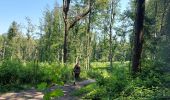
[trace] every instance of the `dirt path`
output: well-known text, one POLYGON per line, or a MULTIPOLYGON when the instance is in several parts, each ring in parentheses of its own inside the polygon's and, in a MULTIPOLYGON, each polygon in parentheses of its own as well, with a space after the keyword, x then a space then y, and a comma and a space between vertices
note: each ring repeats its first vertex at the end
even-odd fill
MULTIPOLYGON (((18 92, 17 94, 17 92, 13 92, 2 94, 0 94, 0 100, 43 100, 43 93, 41 92, 39 92, 34 89, 30 89, 30 90, 18 92)), ((79 82, 75 85, 71 84, 65 84, 65 85, 60 87, 63 91, 64 92, 64 96, 59 98, 59 100, 80 100, 78 99, 80 98, 71 96, 71 93, 77 89, 78 89, 91 83, 95 82, 95 80, 89 79, 87 80, 86 80, 79 82)), ((56 86, 55 86, 50 89, 52 90, 56 89, 56 86)))

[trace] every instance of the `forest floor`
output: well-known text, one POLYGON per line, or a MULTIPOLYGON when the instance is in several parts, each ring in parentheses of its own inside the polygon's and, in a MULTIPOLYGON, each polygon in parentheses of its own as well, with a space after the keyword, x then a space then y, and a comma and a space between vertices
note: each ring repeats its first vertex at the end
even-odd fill
MULTIPOLYGON (((10 92, 2 94, 0 94, 0 100, 43 100, 43 93, 38 91, 35 89, 31 89, 29 90, 18 92, 10 92)), ((77 82, 76 85, 73 85, 73 83, 65 84, 65 85, 58 88, 61 88, 63 90, 64 94, 64 96, 59 98, 59 99, 56 100, 78 100, 81 98, 77 97, 71 95, 74 91, 78 89, 94 82, 95 82, 95 80, 89 79, 88 80, 80 81, 82 82, 77 82)), ((50 88, 51 91, 57 88, 58 87, 54 86, 50 88)))

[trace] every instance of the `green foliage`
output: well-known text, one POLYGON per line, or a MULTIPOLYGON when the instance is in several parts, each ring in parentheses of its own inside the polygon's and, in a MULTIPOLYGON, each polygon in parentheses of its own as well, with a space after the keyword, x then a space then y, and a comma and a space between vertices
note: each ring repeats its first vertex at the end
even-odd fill
POLYGON ((105 89, 103 88, 96 87, 96 88, 91 91, 90 92, 86 94, 84 98, 87 99, 91 99, 98 100, 102 99, 107 98, 106 95, 107 97, 106 93, 107 93, 105 89))
POLYGON ((63 91, 59 89, 55 90, 51 92, 45 93, 43 97, 43 100, 52 100, 52 98, 56 98, 64 95, 63 91))
POLYGON ((61 89, 57 89, 55 90, 51 92, 50 91, 50 96, 53 97, 59 97, 64 95, 63 91, 61 89))
POLYGON ((133 99, 133 100, 138 99, 155 99, 164 97, 169 96, 169 91, 168 93, 169 89, 168 88, 156 87, 148 88, 145 86, 140 86, 140 87, 136 85, 138 84, 134 83, 131 83, 133 84, 128 85, 125 90, 126 91, 123 91, 120 97, 120 98, 133 99))
POLYGON ((95 89, 97 85, 95 84, 97 83, 93 83, 91 84, 86 86, 79 89, 72 93, 72 95, 79 96, 83 96, 81 95, 86 94, 90 92, 95 89))
POLYGON ((150 99, 163 98, 170 95, 169 94, 170 89, 167 87, 163 86, 163 84, 165 81, 164 77, 165 77, 162 73, 160 69, 162 67, 159 67, 165 64, 161 63, 150 61, 149 60, 141 65, 144 67, 142 73, 136 78, 131 78, 129 74, 128 69, 129 62, 123 63, 116 62, 113 64, 114 66, 112 71, 106 67, 105 66, 101 67, 99 66, 103 65, 98 63, 99 68, 95 67, 92 69, 88 71, 88 73, 89 77, 94 78, 96 79, 96 83, 92 85, 88 85, 88 86, 78 90, 79 91, 76 91, 75 95, 82 96, 87 99, 133 99, 133 100, 150 99))
POLYGON ((46 89, 47 85, 47 83, 43 82, 37 85, 37 89, 41 91, 46 89))
MULTIPOLYGON (((130 75, 129 68, 130 62, 125 62, 130 60, 132 55, 131 52, 133 40, 133 25, 135 17, 135 11, 136 7, 135 0, 131 0, 129 9, 126 10, 120 18, 121 22, 117 22, 117 18, 119 14, 118 4, 119 0, 114 0, 114 10, 111 6, 111 0, 92 0, 92 8, 88 17, 84 18, 80 23, 76 23, 75 27, 71 29, 68 35, 68 62, 70 63, 74 62, 75 58, 79 56, 82 66, 82 71, 80 75, 82 79, 91 78, 95 79, 97 83, 91 84, 76 91, 73 95, 82 96, 86 99, 132 99, 136 100, 145 99, 155 99, 170 95, 169 83, 170 77, 168 72, 170 64, 170 34, 170 9, 169 0, 146 0, 145 20, 144 31, 144 43, 142 53, 143 51, 141 62, 141 73, 135 78, 131 78, 130 75), (110 70, 108 59, 109 61, 109 35, 108 37, 109 29, 109 24, 113 24, 118 23, 118 27, 114 27, 109 31, 114 30, 115 36, 113 36, 112 46, 113 52, 113 68, 110 70), (111 9, 115 12, 115 18, 114 23, 111 23, 110 17, 111 9), (89 61, 90 62, 90 66, 89 70, 84 70, 83 68, 87 67, 89 61)), ((62 7, 61 8, 57 4, 53 10, 46 9, 41 23, 40 24, 40 31, 38 38, 33 38, 34 28, 29 18, 26 33, 22 32, 18 24, 14 21, 9 28, 8 32, 0 37, 0 90, 8 90, 17 88, 20 89, 24 89, 24 84, 38 84, 37 89, 45 92, 44 99, 49 100, 59 96, 63 96, 63 92, 59 89, 52 91, 48 91, 49 87, 54 84, 60 85, 64 85, 64 83, 72 82, 73 78, 72 72, 73 66, 69 64, 62 65, 63 55, 64 24, 63 20, 62 7)), ((83 11, 79 10, 87 4, 87 0, 82 0, 78 1, 74 0, 72 3, 72 11, 67 15, 70 16, 78 15, 83 11)), ((68 21, 75 21, 68 17, 68 21)))
POLYGON ((17 84, 34 83, 35 81, 37 82, 46 81, 50 80, 50 75, 52 75, 53 71, 53 69, 46 66, 44 66, 40 64, 39 66, 37 65, 33 62, 22 63, 21 61, 15 60, 7 60, 3 61, 1 66, 0 69, 0 80, 1 78, 0 84, 4 85, 9 84, 17 84), (40 68, 37 68, 38 67, 40 68))
POLYGON ((19 81, 20 73, 22 73, 21 69, 22 65, 21 63, 17 61, 13 61, 13 62, 8 60, 3 62, 2 63, 0 67, 0 84, 4 85, 5 84, 12 84, 17 83, 15 84, 19 83, 20 79, 19 81))
POLYGON ((98 70, 89 70, 87 73, 88 77, 98 79, 96 78, 101 76, 101 71, 100 74, 98 70))
POLYGON ((49 91, 48 88, 49 87, 47 83, 43 82, 37 85, 37 89, 44 92, 44 94, 43 99, 46 100, 50 100, 55 97, 56 98, 64 95, 63 91, 60 89, 56 89, 52 91, 49 91))
MULTIPOLYGON (((88 76, 92 78, 94 78, 96 79, 96 83, 94 84, 89 85, 84 88, 80 89, 79 91, 74 94, 76 95, 85 94, 84 97, 84 98, 89 99, 96 99, 107 98, 118 97, 120 94, 124 89, 126 85, 127 84, 128 84, 126 77, 126 74, 124 70, 122 70, 122 68, 125 69, 125 68, 118 66, 120 63, 118 64, 115 63, 115 68, 113 73, 108 72, 108 67, 103 67, 102 69, 102 65, 106 65, 109 63, 101 63, 101 66, 100 63, 98 63, 98 65, 92 69, 87 72, 88 76), (96 67, 98 66, 99 68, 96 67)), ((94 64, 95 66, 95 63, 94 64)))
POLYGON ((17 22, 13 21, 11 26, 10 27, 8 31, 8 35, 7 33, 8 36, 7 36, 9 40, 11 40, 16 36, 19 34, 19 30, 17 22))
MULTIPOLYGON (((72 68, 70 65, 66 66, 61 65, 57 63, 50 63, 52 64, 46 63, 42 63, 28 62, 24 62, 17 60, 5 60, 1 63, 0 64, 0 82, 1 86, 5 86, 15 84, 35 84, 43 82, 45 82, 48 84, 54 83, 59 85, 63 85, 63 84, 72 80, 73 80, 72 72, 72 68)), ((43 84, 39 86, 43 86, 43 84)))

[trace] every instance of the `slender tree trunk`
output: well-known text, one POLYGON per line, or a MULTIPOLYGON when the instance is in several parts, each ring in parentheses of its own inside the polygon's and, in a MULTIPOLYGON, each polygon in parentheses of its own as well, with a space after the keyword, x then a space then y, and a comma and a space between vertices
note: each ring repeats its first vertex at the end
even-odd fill
POLYGON ((110 10, 111 8, 110 17, 110 21, 109 32, 110 30, 109 34, 110 32, 109 37, 109 42, 110 46, 109 55, 110 67, 112 70, 113 65, 112 61, 113 57, 113 53, 112 40, 112 31, 113 25, 112 27, 114 16, 115 16, 115 12, 113 12, 114 8, 113 9, 114 4, 113 6, 114 2, 113 0, 111 2, 110 10))
POLYGON ((164 28, 163 30, 164 25, 165 17, 167 11, 168 5, 167 1, 165 0, 164 1, 164 6, 163 11, 161 17, 160 30, 159 29, 160 35, 160 36, 164 34, 164 28))
MULTIPOLYGON (((156 0, 155 3, 155 21, 156 23, 157 21, 157 17, 158 5, 156 0)), ((155 28, 154 33, 154 42, 158 43, 157 42, 156 39, 157 41, 156 37, 157 39, 157 26, 155 22, 155 27, 154 25, 155 28)), ((156 48, 157 50, 156 45, 154 45, 154 49, 155 49, 153 52, 153 56, 151 56, 152 60, 155 60, 156 58, 156 52, 157 52, 156 48)))
POLYGON ((67 40, 68 36, 67 29, 67 22, 65 22, 65 26, 64 39, 64 50, 63 48, 64 52, 63 50, 64 54, 64 58, 63 56, 64 63, 66 63, 67 57, 67 40))
POLYGON ((62 58, 61 59, 63 65, 64 63, 64 50, 62 48, 61 51, 62 49, 61 54, 62 58))
POLYGON ((143 32, 144 34, 143 29, 144 18, 145 4, 145 0, 137 0, 137 8, 136 13, 135 26, 135 30, 134 45, 133 54, 132 69, 132 73, 133 75, 137 73, 138 72, 140 72, 140 62, 142 50, 143 38, 143 32))
MULTIPOLYGON (((86 43, 87 41, 86 48, 86 58, 85 59, 86 63, 85 66, 86 64, 86 69, 89 69, 89 65, 90 61, 89 63, 90 51, 90 17, 89 18, 87 27, 86 36, 87 34, 86 39, 86 43)), ((90 16, 90 14, 88 15, 90 16)))
POLYGON ((91 29, 90 31, 91 27, 91 16, 92 12, 91 14, 92 8, 91 10, 92 2, 90 0, 90 8, 88 22, 88 27, 87 31, 88 35, 88 48, 87 61, 87 67, 89 70, 90 66, 90 60, 91 50, 91 46, 90 48, 91 44, 90 46, 91 42, 91 38, 92 34, 91 36, 91 29))

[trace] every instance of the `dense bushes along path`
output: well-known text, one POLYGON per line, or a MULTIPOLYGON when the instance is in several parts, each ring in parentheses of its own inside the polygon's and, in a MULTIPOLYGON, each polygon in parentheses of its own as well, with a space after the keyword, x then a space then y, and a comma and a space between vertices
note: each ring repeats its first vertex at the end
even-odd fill
MULTIPOLYGON (((0 94, 0 100, 27 100, 31 99, 38 100, 42 100, 43 98, 43 94, 42 92, 38 92, 38 91, 34 89, 30 89, 30 90, 19 92, 13 92, 2 94, 0 94)), ((76 100, 80 98, 71 96, 71 93, 77 89, 78 89, 91 83, 95 82, 95 80, 90 79, 86 80, 85 80, 77 83, 75 87, 73 84, 66 84, 60 88, 63 90, 64 94, 64 96, 59 98, 59 100, 76 100)), ((52 90, 56 89, 56 86, 52 86, 54 87, 51 87, 51 91, 52 90)))

